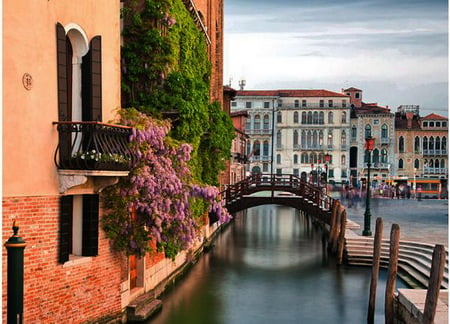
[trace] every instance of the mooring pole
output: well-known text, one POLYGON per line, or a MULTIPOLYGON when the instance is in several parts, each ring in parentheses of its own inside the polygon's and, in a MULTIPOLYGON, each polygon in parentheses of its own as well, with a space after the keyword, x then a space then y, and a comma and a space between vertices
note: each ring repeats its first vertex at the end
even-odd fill
POLYGON ((22 238, 18 236, 19 227, 17 225, 15 220, 12 227, 14 235, 9 238, 5 245, 7 252, 7 324, 23 324, 23 308, 24 286, 24 251, 26 244, 22 238))
POLYGON ((375 307, 376 297, 376 293, 378 281, 380 264, 381 250, 382 241, 383 223, 382 218, 376 218, 376 225, 374 241, 373 260, 371 282, 370 284, 369 301, 367 320, 367 324, 373 324, 374 322, 375 307))
POLYGON ((398 224, 392 224, 390 238, 390 252, 389 259, 388 274, 386 282, 385 301, 385 324, 393 324, 395 321, 394 305, 395 297, 394 298, 396 280, 398 267, 399 248, 400 234, 400 229, 398 224))
POLYGON ((432 264, 430 274, 429 284, 426 297, 423 318, 423 324, 430 324, 434 323, 434 320, 438 301, 440 290, 442 280, 446 262, 446 256, 445 247, 442 245, 435 245, 432 258, 432 264))

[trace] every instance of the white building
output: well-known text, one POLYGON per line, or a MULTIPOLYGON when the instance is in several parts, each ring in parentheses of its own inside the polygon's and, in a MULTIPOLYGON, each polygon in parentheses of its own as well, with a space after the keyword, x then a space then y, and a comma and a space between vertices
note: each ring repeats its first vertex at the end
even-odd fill
POLYGON ((245 129, 250 138, 247 148, 247 153, 250 161, 249 171, 253 173, 272 174, 294 174, 310 179, 313 174, 325 174, 325 155, 330 155, 330 160, 327 165, 329 180, 336 182, 348 181, 349 173, 349 159, 348 155, 350 123, 350 99, 348 95, 325 90, 242 90, 237 92, 235 99, 231 104, 231 111, 247 110, 248 116, 245 129))

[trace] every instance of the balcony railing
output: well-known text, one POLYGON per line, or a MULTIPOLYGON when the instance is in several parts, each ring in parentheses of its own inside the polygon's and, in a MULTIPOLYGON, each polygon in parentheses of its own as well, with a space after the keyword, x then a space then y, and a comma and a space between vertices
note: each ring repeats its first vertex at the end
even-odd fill
POLYGON ((130 170, 133 162, 133 156, 128 147, 129 139, 131 134, 132 128, 124 126, 101 123, 102 122, 55 122, 59 135, 59 141, 58 146, 55 152, 55 163, 59 169, 82 170, 126 171, 130 170))
POLYGON ((424 149, 423 151, 423 155, 430 156, 438 156, 447 155, 447 150, 445 149, 424 149))
POLYGON ((446 168, 434 167, 424 167, 423 170, 424 174, 438 174, 443 175, 447 174, 447 170, 446 168))

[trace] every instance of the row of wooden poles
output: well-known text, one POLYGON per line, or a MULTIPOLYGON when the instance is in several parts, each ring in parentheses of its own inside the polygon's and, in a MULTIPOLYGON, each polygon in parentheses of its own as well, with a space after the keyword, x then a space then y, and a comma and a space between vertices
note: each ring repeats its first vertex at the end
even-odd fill
MULTIPOLYGON (((441 245, 435 245, 432 258, 432 263, 423 316, 423 324, 433 324, 441 285, 445 266, 446 258, 445 246, 441 245)), ((395 289, 398 265, 400 236, 400 229, 398 224, 393 224, 391 229, 390 238, 390 246, 388 272, 385 294, 385 323, 390 324, 395 322, 395 310, 394 306, 395 298, 395 289)), ((345 234, 347 218, 345 207, 341 204, 339 200, 335 200, 333 205, 330 223, 330 229, 328 245, 331 253, 336 255, 338 265, 342 265, 345 243, 345 234)), ((383 223, 382 218, 377 218, 374 240, 373 258, 372 273, 370 287, 367 323, 374 323, 376 293, 380 264, 382 240, 383 223)))

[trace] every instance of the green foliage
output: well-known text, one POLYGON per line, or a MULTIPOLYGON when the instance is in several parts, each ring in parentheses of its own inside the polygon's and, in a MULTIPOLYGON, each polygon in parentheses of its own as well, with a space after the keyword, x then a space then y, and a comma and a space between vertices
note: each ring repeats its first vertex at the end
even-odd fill
POLYGON ((229 117, 221 111, 219 103, 210 104, 210 83, 211 65, 208 59, 207 45, 203 33, 196 25, 182 0, 147 0, 141 5, 125 3, 123 14, 125 23, 123 35, 124 43, 122 50, 122 71, 123 107, 137 107, 141 111, 154 116, 161 116, 172 119, 172 129, 169 135, 177 140, 190 143, 193 148, 191 165, 194 178, 202 183, 217 184, 219 171, 224 169, 224 159, 228 159, 234 130, 229 117))

